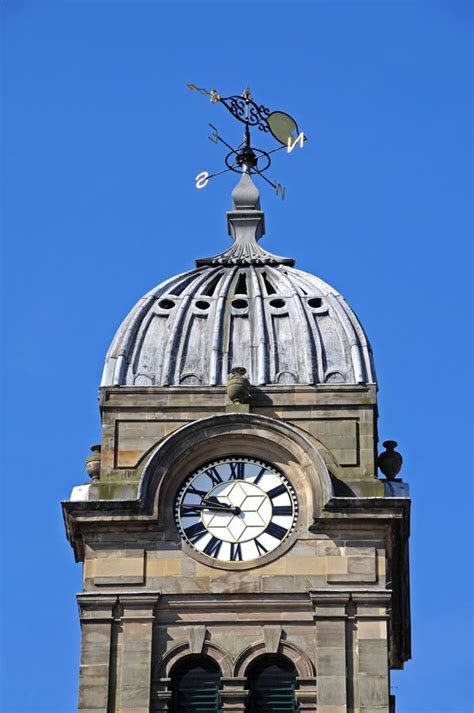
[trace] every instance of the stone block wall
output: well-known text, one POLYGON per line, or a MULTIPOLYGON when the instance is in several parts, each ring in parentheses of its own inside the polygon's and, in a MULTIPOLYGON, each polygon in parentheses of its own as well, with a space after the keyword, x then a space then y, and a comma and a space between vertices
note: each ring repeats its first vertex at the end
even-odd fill
MULTIPOLYGON (((383 486, 376 477, 376 387, 372 385, 319 385, 254 388, 249 409, 252 413, 284 420, 317 440, 321 454, 329 470, 341 488, 340 495, 383 496, 383 486)), ((194 387, 150 387, 146 389, 135 387, 103 387, 101 391, 102 431, 102 445, 101 498, 117 498, 117 489, 127 482, 138 484, 148 456, 161 441, 187 423, 225 412, 234 407, 227 402, 224 386, 210 389, 194 387)))
POLYGON ((298 677, 297 698, 301 713, 389 713, 389 665, 401 666, 406 655, 407 625, 400 617, 407 611, 406 564, 407 512, 400 485, 392 493, 376 475, 377 418, 375 385, 336 385, 253 388, 251 405, 229 405, 224 388, 174 387, 105 387, 101 390, 102 456, 100 479, 93 482, 84 501, 64 504, 69 536, 78 558, 83 560, 83 592, 78 596, 82 631, 79 713, 156 713, 170 709, 172 668, 182 657, 201 653, 214 659, 222 672, 222 712, 244 713, 247 697, 246 670, 258 655, 277 652, 294 662, 298 677), (281 466, 297 491, 300 508, 298 524, 289 542, 273 557, 245 568, 245 563, 216 564, 181 543, 172 515, 178 480, 198 466, 204 457, 217 458, 242 441, 250 455, 281 466), (309 477, 316 451, 327 482, 314 486, 309 477), (236 432, 234 418, 231 412, 248 414, 236 432), (209 421, 221 434, 211 445, 209 421), (269 416, 279 428, 254 420, 269 416), (295 450, 283 451, 293 437, 295 450), (171 446, 159 448, 172 433, 171 446), (146 496, 138 499, 140 480, 146 496), (203 430, 199 439, 188 430, 203 430), (193 423, 182 436, 177 430, 193 423), (150 485, 156 471, 155 494, 150 485), (221 426, 213 417, 224 414, 221 426), (284 423, 291 427, 284 437, 284 423))
POLYGON ((247 694, 245 671, 257 656, 267 653, 279 653, 292 660, 298 673, 297 697, 302 713, 389 713, 389 689, 387 623, 390 594, 386 590, 360 591, 341 590, 334 592, 313 589, 299 595, 232 595, 225 599, 213 596, 167 596, 153 591, 79 595, 83 641, 81 660, 81 690, 79 713, 144 713, 167 710, 171 695, 170 671, 181 657, 201 653, 214 659, 223 673, 222 700, 224 712, 244 713, 247 694))
POLYGON ((303 593, 312 587, 338 587, 352 585, 356 587, 386 586, 386 556, 383 530, 377 534, 365 532, 353 533, 342 531, 330 536, 319 533, 297 540, 290 550, 272 562, 252 569, 232 572, 196 561, 184 552, 177 541, 152 542, 144 539, 140 542, 122 541, 119 546, 106 536, 90 537, 83 569, 85 591, 107 590, 108 586, 143 585, 166 594, 187 593, 272 592, 290 591, 303 593))

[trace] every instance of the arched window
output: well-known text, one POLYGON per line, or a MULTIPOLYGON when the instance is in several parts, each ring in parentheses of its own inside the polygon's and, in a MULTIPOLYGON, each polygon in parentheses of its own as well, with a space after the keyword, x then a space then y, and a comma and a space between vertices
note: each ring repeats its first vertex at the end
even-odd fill
POLYGON ((246 709, 247 713, 297 713, 298 709, 295 694, 297 672, 292 662, 282 656, 274 655, 262 655, 255 660, 247 670, 247 686, 249 690, 248 704, 246 709))
POLYGON ((172 705, 171 709, 173 713, 221 713, 219 688, 221 673, 218 666, 211 658, 204 656, 190 655, 175 665, 171 671, 170 675, 172 682, 172 705))

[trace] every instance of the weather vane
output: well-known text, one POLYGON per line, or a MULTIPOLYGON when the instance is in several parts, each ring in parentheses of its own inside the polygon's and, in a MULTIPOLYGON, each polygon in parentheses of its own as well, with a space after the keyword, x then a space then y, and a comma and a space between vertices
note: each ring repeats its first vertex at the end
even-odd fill
POLYGON ((240 95, 234 95, 227 97, 221 97, 214 88, 210 91, 189 83, 188 88, 210 98, 211 103, 221 103, 232 115, 236 119, 245 125, 244 139, 240 145, 234 148, 220 136, 215 125, 209 124, 213 131, 208 138, 215 143, 222 143, 231 151, 224 157, 226 169, 211 174, 207 170, 196 175, 195 182, 197 190, 205 187, 210 179, 229 171, 240 173, 256 174, 273 187, 277 195, 284 199, 286 190, 279 182, 269 180, 264 174, 269 168, 271 164, 271 154, 286 148, 290 154, 297 145, 302 148, 307 137, 298 128, 296 121, 287 113, 280 111, 271 111, 263 105, 259 105, 253 100, 248 87, 240 95), (251 144, 250 127, 255 128, 264 133, 270 133, 281 145, 273 150, 265 151, 251 144))

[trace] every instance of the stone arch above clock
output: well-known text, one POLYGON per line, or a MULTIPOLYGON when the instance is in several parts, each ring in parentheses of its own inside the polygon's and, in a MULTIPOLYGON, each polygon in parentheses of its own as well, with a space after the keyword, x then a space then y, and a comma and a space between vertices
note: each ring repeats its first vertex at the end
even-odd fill
POLYGON ((175 533, 175 526, 172 512, 169 506, 181 485, 191 472, 208 462, 222 458, 239 456, 263 460, 279 468, 290 481, 298 494, 300 511, 299 526, 300 531, 306 531, 321 513, 325 505, 332 495, 332 486, 329 472, 315 442, 296 428, 283 421, 256 414, 245 413, 239 414, 232 413, 213 416, 195 421, 180 428, 155 447, 146 464, 142 475, 140 494, 159 521, 163 530, 175 533))

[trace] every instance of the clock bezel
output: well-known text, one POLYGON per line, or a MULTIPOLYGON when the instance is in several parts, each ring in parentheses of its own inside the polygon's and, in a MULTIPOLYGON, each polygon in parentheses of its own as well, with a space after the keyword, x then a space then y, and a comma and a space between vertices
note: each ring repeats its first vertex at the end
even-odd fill
POLYGON ((214 569, 233 570, 246 570, 262 567, 286 554, 293 545, 298 537, 300 528, 301 509, 296 490, 291 481, 280 467, 268 461, 253 454, 233 454, 222 455, 211 460, 204 461, 196 467, 181 481, 180 486, 176 489, 173 504, 173 514, 182 549, 188 555, 199 562, 214 569), (217 462, 227 462, 234 460, 243 460, 249 462, 258 462, 268 467, 287 482, 294 494, 296 501, 296 516, 291 529, 279 545, 266 554, 251 560, 235 562, 226 560, 220 560, 207 555, 194 548, 183 535, 177 521, 176 505, 181 492, 189 481, 201 471, 207 467, 217 462))

